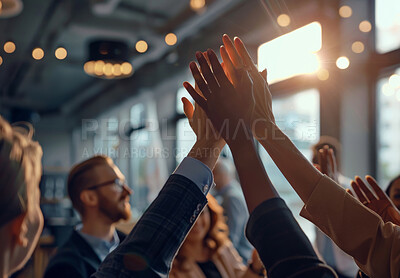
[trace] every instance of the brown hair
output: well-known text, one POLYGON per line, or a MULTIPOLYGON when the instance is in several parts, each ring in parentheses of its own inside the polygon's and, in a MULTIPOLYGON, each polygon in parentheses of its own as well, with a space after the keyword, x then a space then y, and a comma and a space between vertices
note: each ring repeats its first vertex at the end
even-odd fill
MULTIPOLYGON (((210 214, 210 227, 208 232, 203 240, 206 246, 211 250, 212 254, 215 254, 221 246, 222 246, 229 240, 228 235, 228 227, 226 224, 223 213, 223 209, 218 203, 216 199, 210 194, 207 195, 208 202, 208 206, 210 214)), ((185 271, 189 270, 185 266, 185 261, 188 259, 179 250, 177 255, 174 261, 174 265, 180 270, 185 271)))
POLYGON ((84 214, 84 206, 80 198, 80 193, 86 188, 93 185, 93 179, 95 178, 92 174, 91 170, 100 165, 113 165, 113 161, 110 157, 103 155, 97 155, 74 166, 70 171, 68 177, 68 194, 70 198, 75 209, 82 215, 84 214))

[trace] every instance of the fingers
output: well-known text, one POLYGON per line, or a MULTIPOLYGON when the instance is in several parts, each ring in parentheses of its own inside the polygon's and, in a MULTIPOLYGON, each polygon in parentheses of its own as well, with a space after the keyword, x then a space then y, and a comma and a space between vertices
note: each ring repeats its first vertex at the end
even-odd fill
POLYGON ((371 201, 375 199, 377 199, 373 193, 371 191, 366 185, 362 179, 358 176, 355 177, 356 182, 359 186, 360 188, 363 192, 366 197, 371 201))
MULTIPOLYGON (((206 59, 202 53, 198 51, 197 53, 196 51, 196 57, 200 66, 201 72, 205 80, 206 81, 211 92, 216 92, 219 88, 219 86, 212 71, 211 70, 208 63, 206 59)), ((208 97, 204 93, 200 83, 198 85, 205 96, 208 100, 208 97)))
POLYGON ((262 77, 263 77, 266 82, 267 80, 267 69, 265 69, 261 72, 260 73, 262 77))
POLYGON ((197 93, 195 89, 194 89, 190 83, 186 82, 184 82, 183 85, 188 92, 200 107, 205 111, 207 111, 207 104, 205 99, 197 93))
POLYGON ((243 68, 244 66, 244 65, 241 58, 237 52, 235 47, 228 35, 224 34, 222 38, 223 42, 229 56, 235 67, 236 68, 243 68))
POLYGON ((231 81, 234 85, 238 83, 238 81, 236 77, 235 67, 232 62, 224 46, 221 46, 220 48, 220 52, 224 65, 224 67, 229 74, 229 76, 231 79, 231 81))
POLYGON ((327 148, 328 152, 327 151, 328 158, 332 168, 332 171, 335 172, 337 171, 336 159, 334 154, 333 149, 329 149, 329 147, 327 146, 324 147, 327 148))
POLYGON ((365 204, 369 202, 365 196, 364 195, 359 186, 355 181, 351 181, 351 187, 352 187, 354 191, 357 196, 358 200, 362 203, 365 204))
POLYGON ((211 66, 215 76, 217 80, 221 87, 231 86, 231 84, 224 71, 215 53, 215 52, 210 49, 207 51, 207 55, 210 61, 211 66))
POLYGON ((350 194, 351 196, 355 197, 351 191, 350 189, 346 189, 346 192, 350 194))
POLYGON ((367 181, 370 185, 380 200, 381 199, 388 199, 388 197, 385 193, 380 187, 377 183, 375 179, 371 176, 367 175, 366 178, 367 181))
POLYGON ((189 120, 189 121, 192 120, 194 112, 194 108, 192 104, 186 97, 182 97, 181 100, 183 104, 183 107, 184 113, 189 120))
POLYGON ((198 87, 202 93, 205 98, 207 99, 209 98, 211 93, 209 88, 203 77, 200 72, 196 64, 197 63, 191 62, 189 65, 190 69, 195 80, 195 82, 198 87))
POLYGON ((319 164, 313 164, 314 167, 321 172, 321 168, 319 164))
POLYGON ((234 43, 235 47, 243 62, 249 69, 256 71, 258 71, 256 66, 247 50, 247 49, 241 39, 237 37, 234 39, 234 43))
POLYGON ((320 165, 320 170, 323 174, 327 174, 328 170, 327 168, 327 164, 326 155, 323 149, 319 149, 321 150, 318 150, 318 156, 317 154, 318 162, 319 167, 320 165))

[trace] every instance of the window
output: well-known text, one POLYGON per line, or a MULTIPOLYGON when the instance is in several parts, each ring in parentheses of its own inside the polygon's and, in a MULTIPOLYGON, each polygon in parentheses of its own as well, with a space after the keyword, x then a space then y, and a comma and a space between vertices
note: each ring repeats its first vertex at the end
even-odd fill
POLYGON ((140 103, 133 106, 130 111, 130 119, 132 131, 130 135, 130 147, 129 151, 130 163, 130 169, 129 182, 134 191, 133 197, 131 198, 133 205, 133 211, 134 217, 141 215, 151 202, 155 199, 164 183, 165 183, 168 177, 166 162, 165 160, 168 154, 163 147, 161 140, 157 111, 154 103, 150 101, 145 103, 140 103))
POLYGON ((258 65, 260 71, 267 68, 268 72, 268 81, 270 84, 296 76, 301 74, 314 73, 319 69, 319 60, 316 53, 321 49, 322 43, 322 29, 320 23, 314 22, 263 44, 258 49, 258 65))
POLYGON ((101 118, 99 121, 99 132, 97 132, 94 138, 94 151, 93 149, 94 154, 103 154, 109 156, 113 159, 117 157, 118 150, 119 144, 118 126, 119 122, 117 117, 111 117, 107 118, 101 118))
POLYGON ((396 49, 400 47, 400 0, 375 0, 376 37, 376 48, 379 53, 383 53, 391 51, 396 49))
MULTIPOLYGON (((315 89, 310 89, 282 98, 273 100, 273 109, 277 125, 278 125, 306 157, 311 160, 312 152, 309 148, 318 141, 320 134, 320 125, 319 120, 320 116, 319 107, 319 92, 315 89)), ((273 185, 274 185, 283 199, 284 199, 302 228, 312 242, 315 237, 314 227, 310 222, 299 216, 303 203, 264 149, 260 146, 260 156, 273 185)))
POLYGON ((378 144, 377 149, 378 163, 377 167, 379 180, 382 185, 386 186, 392 178, 400 174, 400 140, 399 142, 400 134, 400 67, 391 75, 380 79, 377 84, 377 139, 378 144))

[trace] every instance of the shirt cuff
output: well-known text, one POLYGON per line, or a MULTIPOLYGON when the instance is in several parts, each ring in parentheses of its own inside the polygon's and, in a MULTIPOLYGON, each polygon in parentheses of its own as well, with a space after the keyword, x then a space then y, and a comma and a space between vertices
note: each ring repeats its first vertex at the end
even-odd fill
POLYGON ((180 164, 176 169, 173 174, 181 175, 189 179, 196 184, 203 194, 207 195, 210 190, 215 186, 212 173, 208 166, 196 159, 191 157, 186 157, 180 164))

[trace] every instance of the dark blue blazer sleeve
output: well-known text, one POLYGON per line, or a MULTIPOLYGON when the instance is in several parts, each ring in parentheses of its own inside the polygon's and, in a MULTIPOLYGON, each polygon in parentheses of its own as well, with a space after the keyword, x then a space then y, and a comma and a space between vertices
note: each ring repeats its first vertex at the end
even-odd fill
POLYGON ((192 181, 181 175, 174 174, 170 176, 163 188, 157 197, 145 212, 126 239, 110 254, 106 258, 97 271, 92 277, 100 278, 111 277, 117 277, 121 278, 130 277, 167 277, 170 270, 171 263, 183 241, 197 218, 199 214, 207 203, 207 199, 197 186, 192 181))
POLYGON ((249 219, 246 230, 246 236, 258 252, 261 259, 266 269, 269 278, 305 277, 310 278, 333 278, 337 277, 335 272, 323 262, 319 260, 309 240, 293 216, 293 215, 282 198, 273 198, 265 201, 255 208, 249 219))

